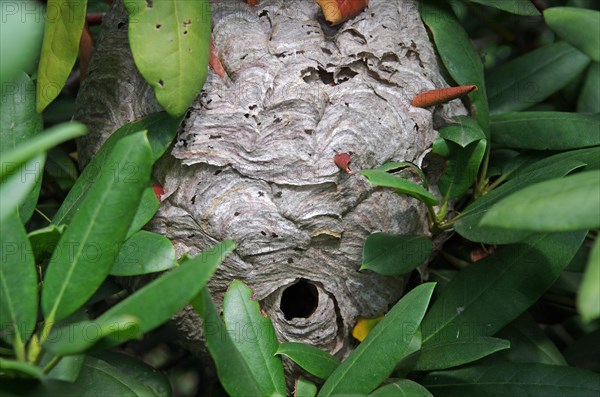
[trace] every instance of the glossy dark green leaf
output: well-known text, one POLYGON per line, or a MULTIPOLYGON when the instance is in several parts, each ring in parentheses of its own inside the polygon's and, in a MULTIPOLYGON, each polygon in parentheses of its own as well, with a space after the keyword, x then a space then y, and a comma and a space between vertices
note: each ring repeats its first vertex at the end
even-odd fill
POLYGON ((519 241, 528 236, 530 232, 509 231, 505 229, 479 226, 480 221, 492 205, 516 191, 537 182, 563 176, 576 169, 581 168, 588 164, 587 168, 597 168, 600 161, 600 148, 590 148, 561 153, 536 162, 516 171, 511 175, 510 180, 472 203, 461 213, 459 218, 454 224, 454 229, 462 236, 472 241, 496 244, 504 244, 519 241))
POLYGON ((45 153, 49 149, 63 142, 77 137, 82 135, 87 131, 83 124, 76 122, 68 122, 57 125, 45 130, 42 134, 38 134, 14 146, 14 148, 3 154, 1 163, 0 174, 0 181, 2 181, 7 177, 12 174, 22 165, 35 157, 45 153))
POLYGON ((524 110, 544 100, 554 93, 565 87, 586 68, 590 61, 588 57, 564 41, 552 44, 547 45, 494 68, 489 71, 486 76, 490 109, 492 113, 501 113, 524 110))
POLYGON ((252 299, 252 290, 239 280, 233 280, 224 296, 223 305, 223 318, 227 332, 233 335, 239 334, 232 339, 234 344, 247 364, 254 377, 261 388, 261 395, 270 396, 275 395, 286 396, 285 377, 281 357, 277 356, 278 342, 270 317, 262 316, 258 302, 252 299))
MULTIPOLYGON (((35 110, 35 88, 34 84, 27 74, 21 72, 14 81, 4 83, 2 87, 2 94, 0 98, 0 153, 3 157, 8 151, 13 150, 21 143, 36 135, 42 130, 43 126, 42 118, 35 110)), ((19 215, 24 223, 28 221, 34 211, 37 201, 41 185, 41 178, 36 178, 36 182, 24 200, 20 208, 19 215)))
POLYGON ((384 171, 378 170, 362 170, 361 174, 365 176, 373 186, 387 187, 396 189, 398 193, 406 194, 410 196, 418 199, 430 205, 437 205, 438 201, 435 197, 419 184, 413 182, 403 178, 395 176, 384 171))
POLYGON ((423 171, 415 164, 411 162, 389 162, 377 168, 379 170, 394 174, 399 173, 401 176, 403 172, 409 172, 409 175, 415 175, 419 177, 424 188, 428 190, 428 181, 423 171))
POLYGON ((588 70, 582 87, 580 93, 577 104, 577 111, 585 113, 600 113, 600 90, 597 88, 600 87, 600 62, 592 62, 588 70))
POLYGON ((503 397, 507 396, 518 397, 546 397, 551 396, 588 397, 597 396, 600 391, 600 375, 588 371, 570 367, 543 364, 508 363, 500 364, 475 366, 457 370, 434 372, 427 375, 422 381, 423 385, 436 396, 460 397, 473 396, 503 397))
POLYGON ((2 257, 0 263, 0 316, 1 320, 0 327, 0 338, 13 346, 20 360, 24 360, 24 346, 35 329, 37 318, 38 296, 38 280, 36 267, 24 226, 16 212, 6 217, 0 224, 0 242, 2 257))
POLYGON ((332 372, 339 366, 340 360, 328 353, 314 346, 297 342, 286 342, 279 345, 276 354, 284 355, 288 357, 302 368, 311 374, 322 379, 327 379, 332 372))
MULTIPOLYGON (((44 166, 45 155, 41 154, 20 165, 0 182, 0 195, 2 202, 0 209, 0 221, 14 212, 18 210, 20 219, 27 218, 33 210, 35 203, 31 198, 34 197, 37 199, 37 192, 36 187, 39 188, 44 166), (20 215, 22 210, 23 216, 20 215)), ((0 167, 6 164, 0 162, 0 167)))
POLYGON ((33 231, 28 234, 28 236, 33 252, 37 262, 49 260, 65 229, 66 225, 57 226, 53 224, 51 224, 44 228, 33 231))
POLYGON ((300 376, 295 382, 294 397, 313 397, 317 395, 317 388, 315 384, 307 380, 300 376))
POLYGON ((530 0, 512 0, 508 1, 504 0, 467 0, 471 2, 477 3, 509 12, 509 13, 526 16, 536 16, 540 15, 540 13, 530 0))
POLYGON ((407 273, 413 270, 427 259, 431 253, 432 249, 432 243, 430 239, 424 236, 404 235, 399 235, 387 233, 374 233, 369 236, 365 242, 363 249, 363 262, 359 270, 363 270, 367 269, 383 275, 398 275, 407 273))
POLYGON ((433 291, 435 283, 428 283, 417 287, 409 292, 388 312, 383 320, 371 331, 367 337, 354 351, 329 377, 321 389, 318 395, 322 397, 335 395, 359 393, 370 393, 376 388, 390 375, 397 363, 409 353, 411 341, 418 330, 433 291))
MULTIPOLYGON (((417 357, 413 370, 418 371, 428 371, 445 369, 455 367, 475 361, 501 350, 508 349, 511 344, 507 341, 502 339, 487 337, 476 336, 463 339, 426 344, 417 352, 412 354, 417 357)), ((407 357, 408 361, 412 357, 407 357)))
POLYGON ((148 138, 152 151, 152 163, 156 162, 165 152, 175 136, 180 120, 172 118, 164 112, 152 114, 142 119, 126 124, 120 128, 109 137, 85 168, 79 177, 53 218, 53 223, 58 225, 70 223, 71 219, 76 212, 91 187, 101 174, 102 170, 106 168, 107 159, 114 149, 116 144, 120 139, 142 130, 148 130, 148 138))
POLYGON ((600 11, 588 9, 569 7, 553 7, 545 10, 543 15, 547 24, 559 37, 568 42, 586 54, 596 62, 600 62, 600 11))
POLYGON ((493 254, 464 269, 455 276, 431 307, 424 319, 421 327, 424 345, 479 336, 491 336, 516 318, 539 299, 542 295, 556 280, 560 273, 576 253, 584 238, 585 232, 537 235, 521 243, 500 248, 493 254))
POLYGON ((133 357, 129 355, 111 351, 94 353, 93 356, 106 362, 147 387, 152 390, 155 396, 170 397, 172 394, 171 386, 166 374, 150 366, 140 359, 133 357))
POLYGON ((85 355, 79 354, 80 355, 75 355, 63 357, 57 365, 47 374, 47 378, 57 380, 71 382, 75 382, 79 376, 85 360, 85 355))
POLYGON ((183 115, 201 89, 208 74, 209 47, 211 31, 211 12, 208 0, 184 1, 167 0, 152 2, 141 0, 124 0, 129 16, 129 40, 136 65, 141 74, 154 90, 157 100, 169 114, 176 116, 183 115))
POLYGON ((439 130, 439 135, 447 141, 451 141, 464 148, 472 143, 486 138, 486 136, 479 124, 469 117, 465 116, 459 116, 454 119, 455 123, 450 124, 445 126, 439 130))
MULTIPOLYGON (((464 194, 472 187, 476 180, 479 173, 479 169, 486 150, 487 140, 483 139, 478 141, 473 142, 464 148, 452 142, 445 141, 448 151, 446 169, 438 182, 439 189, 446 199, 451 199, 456 198, 464 194)), ((439 147, 432 150, 439 150, 439 147)))
POLYGON ((533 184, 513 193, 492 206, 482 218, 480 225, 519 230, 544 232, 569 231, 600 228, 600 170, 593 170, 578 173, 561 178, 553 179, 533 184))
POLYGON ((513 113, 505 113, 492 116, 491 121, 491 127, 493 134, 493 143, 495 148, 506 147, 524 149, 547 150, 567 150, 600 145, 600 114, 586 114, 562 112, 517 112, 513 113))
MULTIPOLYGON (((226 240, 200 253, 194 257, 183 261, 180 266, 159 277, 101 315, 95 320, 101 324, 108 324, 125 315, 135 317, 139 323, 139 333, 144 334, 164 323, 187 304, 198 294, 216 270, 218 266, 229 253, 235 248, 235 244, 230 240, 226 240)), ((107 336, 95 347, 100 350, 120 344, 130 338, 129 334, 120 335, 115 333, 107 336)))
POLYGON ((55 147, 48 152, 48 156, 45 171, 50 178, 54 180, 57 185, 64 191, 68 191, 73 186, 77 179, 78 175, 78 171, 75 163, 61 147, 55 147))
POLYGON ((219 380, 224 388, 230 396, 234 397, 257 396, 261 396, 261 387, 251 371, 248 365, 232 341, 232 335, 229 334, 213 302, 207 289, 206 288, 191 301, 194 308, 202 318, 202 326, 207 348, 215 364, 219 380))
POLYGON ((371 397, 434 397, 426 388, 411 380, 407 379, 401 379, 381 387, 368 395, 371 397))
POLYGON ((489 136, 488 104, 482 63, 479 55, 473 45, 462 25, 456 18, 449 5, 444 2, 433 0, 424 0, 419 2, 419 11, 424 22, 432 34, 440 57, 449 74, 458 85, 475 85, 479 88, 470 95, 476 118, 484 132, 489 136))
POLYGON ((154 215, 158 210, 160 206, 160 202, 154 191, 152 184, 144 190, 141 200, 127 234, 127 238, 131 237, 150 221, 154 215))
POLYGON ((0 26, 0 84, 5 88, 4 83, 11 81, 19 76, 23 71, 30 72, 35 66, 36 60, 39 56, 44 30, 44 7, 39 3, 30 0, 17 2, 3 2, 2 19, 0 26))
POLYGON ((79 50, 79 44, 85 20, 87 0, 72 1, 66 0, 47 0, 46 22, 38 72, 37 89, 37 110, 40 114, 46 107, 51 102, 59 95, 76 61, 79 50))
POLYGON ((510 341, 511 348, 502 352, 503 356, 514 362, 529 363, 535 363, 559 365, 566 365, 566 361, 556 346, 552 341, 542 330, 529 313, 526 312, 496 333, 496 336, 510 341))
POLYGON ((600 238, 596 238, 594 245, 590 253, 587 266, 584 275, 577 297, 577 308, 584 321, 589 322, 600 317, 600 287, 600 238))
POLYGON ((596 330, 585 335, 579 338, 564 351, 564 355, 569 364, 569 365, 591 370, 595 372, 600 372, 600 360, 597 359, 600 355, 600 329, 596 329, 596 330))
POLYGON ((43 345, 45 350, 59 356, 66 356, 84 353, 89 350, 104 338, 110 338, 118 340, 126 340, 140 338, 142 334, 139 320, 135 317, 130 315, 122 315, 118 316, 113 316, 108 319, 100 319, 93 321, 65 322, 52 328, 43 345))
POLYGON ((106 396, 139 397, 162 397, 166 395, 158 394, 143 382, 136 379, 103 360, 98 359, 87 355, 78 381, 74 385, 76 390, 83 394, 92 390, 101 391, 101 394, 106 396))
POLYGON ((117 143, 114 150, 106 161, 105 168, 74 216, 71 223, 61 238, 46 271, 42 293, 42 307, 46 320, 50 322, 61 320, 79 308, 94 292, 107 276, 114 261, 116 250, 122 244, 138 204, 144 188, 149 180, 151 168, 151 152, 145 130, 124 138, 117 143))
POLYGON ((143 230, 136 233, 125 241, 119 250, 118 255, 109 274, 116 276, 127 276, 147 274, 167 270, 177 266, 177 259, 175 250, 172 243, 165 236, 143 230))

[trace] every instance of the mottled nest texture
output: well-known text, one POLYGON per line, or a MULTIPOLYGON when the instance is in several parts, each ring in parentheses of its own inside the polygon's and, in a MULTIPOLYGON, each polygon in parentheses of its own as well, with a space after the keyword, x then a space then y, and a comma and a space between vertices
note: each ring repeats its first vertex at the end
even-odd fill
MULTIPOLYGON (((420 109, 409 105, 416 92, 447 86, 419 15, 417 0, 371 0, 367 10, 339 26, 329 27, 315 1, 262 0, 252 8, 243 1, 213 1, 213 41, 228 76, 221 78, 211 71, 204 88, 189 113, 172 149, 155 167, 155 175, 166 191, 160 210, 147 228, 165 235, 175 244, 178 254, 194 254, 224 239, 234 239, 238 248, 224 262, 208 285, 218 305, 232 279, 241 279, 254 290, 254 296, 272 319, 280 341, 304 341, 342 357, 353 348, 351 330, 359 316, 371 317, 383 314, 403 294, 404 279, 379 276, 369 271, 359 272, 364 241, 370 234, 381 231, 402 234, 427 234, 426 208, 416 200, 385 189, 373 188, 360 173, 347 174, 333 163, 335 154, 350 153, 354 171, 377 167, 389 161, 409 161, 419 164, 437 134, 433 125, 465 112, 459 100, 435 109, 420 109)), ((127 45, 127 17, 119 0, 105 20, 94 58, 78 97, 76 118, 90 126, 90 134, 80 141, 80 155, 85 163, 112 131, 127 122, 159 110, 151 90, 136 71, 127 45)), ((174 319, 194 349, 200 350, 201 331, 199 319, 192 310, 185 310, 174 319)))

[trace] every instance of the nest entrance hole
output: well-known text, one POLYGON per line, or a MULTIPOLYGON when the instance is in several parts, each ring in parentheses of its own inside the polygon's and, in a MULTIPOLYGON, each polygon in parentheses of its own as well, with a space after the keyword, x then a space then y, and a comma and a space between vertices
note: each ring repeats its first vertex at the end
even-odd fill
POLYGON ((299 281, 285 288, 281 296, 280 308, 286 320, 291 320, 295 318, 309 318, 314 312, 318 305, 318 291, 315 285, 304 279, 300 279, 299 281))

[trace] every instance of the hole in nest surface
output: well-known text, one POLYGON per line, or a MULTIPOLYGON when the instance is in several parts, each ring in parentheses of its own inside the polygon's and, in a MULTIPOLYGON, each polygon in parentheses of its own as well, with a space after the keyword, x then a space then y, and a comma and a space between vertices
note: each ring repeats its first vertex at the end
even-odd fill
POLYGON ((280 308, 286 320, 291 320, 294 318, 309 318, 314 312, 318 305, 318 290, 312 283, 304 279, 300 279, 298 282, 286 288, 283 292, 281 297, 280 308))

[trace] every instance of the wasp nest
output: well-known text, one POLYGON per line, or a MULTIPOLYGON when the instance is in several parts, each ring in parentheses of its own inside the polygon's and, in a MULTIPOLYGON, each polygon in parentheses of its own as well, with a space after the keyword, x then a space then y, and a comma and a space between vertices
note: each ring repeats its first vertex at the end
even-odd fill
MULTIPOLYGON (((234 239, 238 249, 224 261, 209 286, 218 303, 232 279, 240 279, 254 289, 254 296, 271 317, 280 340, 306 342, 343 357, 352 348, 351 330, 357 318, 383 315, 403 293, 404 281, 400 278, 381 277, 369 271, 359 272, 364 241, 372 233, 381 231, 402 234, 427 232, 426 208, 416 200, 385 189, 375 189, 357 172, 350 174, 335 166, 334 155, 348 152, 354 171, 377 167, 389 161, 410 161, 418 164, 436 136, 434 120, 465 112, 457 101, 436 110, 411 107, 410 102, 417 92, 447 86, 419 15, 416 0, 371 0, 366 11, 336 27, 328 26, 318 5, 314 1, 264 0, 252 8, 242 1, 216 1, 212 3, 214 44, 227 75, 223 79, 211 71, 201 94, 194 104, 170 153, 155 168, 155 175, 164 187, 166 199, 148 228, 171 238, 179 253, 194 254, 223 239, 234 239)), ((118 1, 107 18, 95 58, 78 98, 78 118, 89 125, 93 133, 80 142, 84 161, 111 132, 124 123, 157 110, 152 93, 135 70, 126 41, 126 15, 118 1)), ((192 343, 201 339, 199 322, 193 311, 183 311, 176 320, 192 343)))

